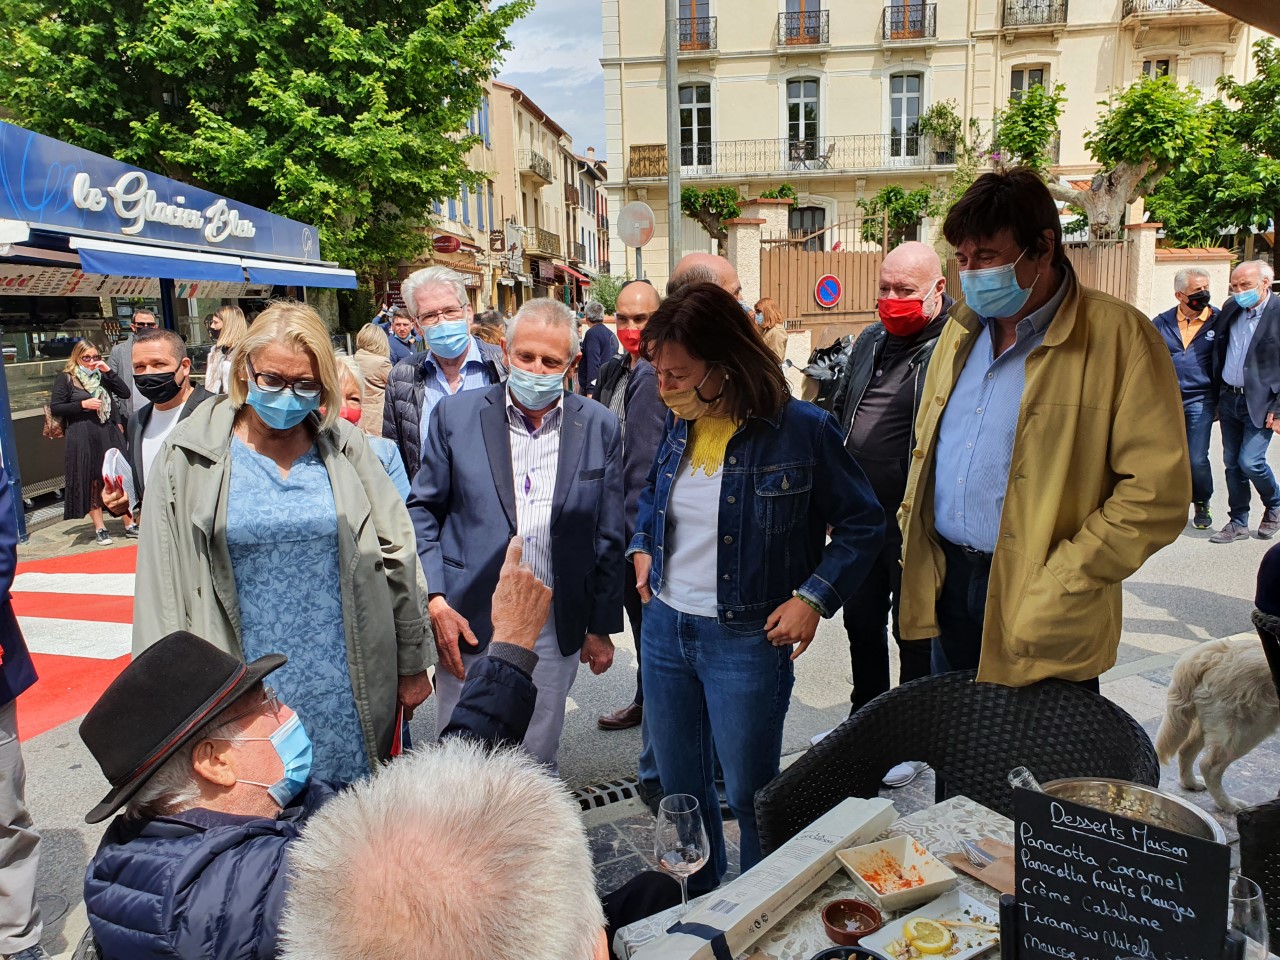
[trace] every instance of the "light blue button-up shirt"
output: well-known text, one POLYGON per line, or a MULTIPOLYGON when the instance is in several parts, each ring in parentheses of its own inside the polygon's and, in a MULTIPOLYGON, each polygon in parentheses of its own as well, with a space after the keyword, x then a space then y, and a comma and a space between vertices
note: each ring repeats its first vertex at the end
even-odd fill
POLYGON ((1221 377, 1228 385, 1240 388, 1244 387, 1244 370, 1248 349, 1256 332, 1266 301, 1264 300, 1250 310, 1243 311, 1231 328, 1227 352, 1221 377))
POLYGON ((422 361, 425 373, 422 410, 419 436, 425 439, 432 412, 441 399, 462 391, 485 387, 490 384, 488 369, 475 337, 472 336, 461 367, 461 381, 457 390, 453 389, 432 354, 422 361))
POLYGON ((937 534, 952 543, 988 553, 995 553, 1025 381, 1025 359, 1042 341, 1066 294, 1069 282, 1066 277, 1050 301, 1017 324, 1015 344, 995 358, 990 321, 986 318, 947 403, 939 425, 935 463, 934 517, 937 534))

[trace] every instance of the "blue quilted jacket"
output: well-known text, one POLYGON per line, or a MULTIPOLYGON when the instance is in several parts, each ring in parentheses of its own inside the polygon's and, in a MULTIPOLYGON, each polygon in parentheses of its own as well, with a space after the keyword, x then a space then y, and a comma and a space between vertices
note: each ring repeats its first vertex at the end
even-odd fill
MULTIPOLYGON (((333 786, 312 780, 301 798, 275 818, 244 817, 195 808, 175 816, 138 821, 115 818, 87 870, 84 894, 90 925, 103 960, 269 960, 276 956, 279 923, 286 890, 285 860, 291 842, 299 836, 308 817, 335 794, 333 786)), ((496 744, 523 740, 537 694, 530 676, 537 655, 506 644, 492 644, 489 656, 475 661, 445 736, 465 736, 496 744)))

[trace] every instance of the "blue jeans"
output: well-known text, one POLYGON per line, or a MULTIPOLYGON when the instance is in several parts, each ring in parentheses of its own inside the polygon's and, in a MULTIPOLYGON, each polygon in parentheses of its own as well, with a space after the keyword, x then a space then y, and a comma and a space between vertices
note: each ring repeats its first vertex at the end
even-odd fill
POLYGON ((1219 402, 1218 413, 1223 444, 1230 520, 1248 527, 1251 495, 1250 482, 1256 488, 1265 508, 1270 509, 1280 508, 1280 491, 1273 473, 1266 460, 1266 453, 1273 432, 1267 427, 1257 428, 1249 415, 1245 395, 1232 393, 1224 386, 1219 402))
POLYGON ((1209 502, 1213 493, 1213 479, 1209 456, 1212 427, 1218 407, 1214 401, 1201 399, 1184 402, 1184 416, 1190 456, 1193 502, 1209 502))
POLYGON ((740 631, 710 618, 678 613, 656 597, 646 606, 642 636, 646 723, 665 794, 691 793, 700 803, 710 845, 708 863, 689 879, 690 892, 704 893, 718 885, 728 868, 719 803, 714 781, 713 743, 723 769, 727 800, 741 828, 741 870, 745 872, 762 858, 754 808, 754 794, 778 774, 784 722, 795 677, 788 647, 773 647, 761 630, 740 631))

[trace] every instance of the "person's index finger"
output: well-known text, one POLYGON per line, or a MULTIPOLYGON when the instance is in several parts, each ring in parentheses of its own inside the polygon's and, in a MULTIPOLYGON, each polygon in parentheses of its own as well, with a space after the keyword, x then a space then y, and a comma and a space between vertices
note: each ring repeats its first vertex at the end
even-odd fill
POLYGON ((509 541, 504 560, 504 566, 519 566, 522 560, 523 548, 523 541, 521 537, 515 536, 509 541))

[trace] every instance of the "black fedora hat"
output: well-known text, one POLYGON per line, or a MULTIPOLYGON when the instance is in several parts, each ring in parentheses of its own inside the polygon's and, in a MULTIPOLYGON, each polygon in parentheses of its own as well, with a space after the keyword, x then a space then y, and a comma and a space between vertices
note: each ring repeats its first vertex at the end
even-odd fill
POLYGON ((101 822, 122 807, 181 746, 266 676, 288 661, 284 655, 272 653, 247 664, 187 631, 172 632, 137 656, 105 691, 83 719, 78 731, 113 788, 85 818, 88 823, 101 822))

